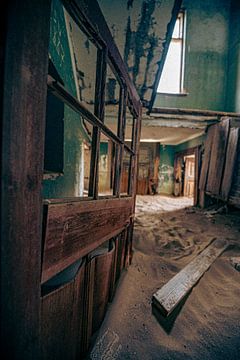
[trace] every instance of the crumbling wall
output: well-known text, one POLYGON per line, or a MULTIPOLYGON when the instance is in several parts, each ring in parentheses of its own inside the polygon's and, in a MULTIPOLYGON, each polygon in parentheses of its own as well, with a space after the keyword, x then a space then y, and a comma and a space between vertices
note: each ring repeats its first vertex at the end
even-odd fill
POLYGON ((128 71, 134 82, 141 98, 150 102, 154 83, 158 67, 158 63, 161 59, 164 43, 166 38, 167 26, 171 19, 174 0, 99 0, 99 4, 102 10, 104 16, 112 32, 113 37, 128 68, 128 71))

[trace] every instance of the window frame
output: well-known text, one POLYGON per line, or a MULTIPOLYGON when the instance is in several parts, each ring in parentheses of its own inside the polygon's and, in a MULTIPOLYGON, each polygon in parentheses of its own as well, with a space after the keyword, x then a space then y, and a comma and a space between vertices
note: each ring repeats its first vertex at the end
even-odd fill
POLYGON ((95 98, 94 111, 89 110, 84 103, 71 94, 61 83, 49 75, 47 80, 48 90, 67 105, 82 116, 84 120, 90 123, 93 127, 90 173, 88 197, 82 199, 90 199, 122 197, 120 193, 122 164, 124 151, 130 154, 131 162, 129 176, 128 196, 132 197, 134 188, 133 183, 135 180, 134 171, 137 160, 137 150, 135 145, 129 147, 125 142, 126 114, 126 106, 128 106, 134 119, 132 133, 132 144, 136 144, 139 133, 141 110, 141 103, 133 87, 128 74, 124 74, 121 64, 118 61, 118 54, 112 54, 109 45, 102 39, 100 33, 88 21, 84 14, 79 8, 77 10, 71 3, 61 0, 64 8, 82 31, 97 48, 97 62, 96 69, 95 98), (116 155, 116 165, 114 171, 113 195, 107 196, 99 196, 98 191, 100 134, 101 132, 116 145, 117 152, 116 155), (104 122, 106 75, 107 63, 111 68, 120 84, 120 96, 118 108, 118 129, 117 136, 104 122))
POLYGON ((161 80, 165 64, 167 60, 167 57, 166 57, 161 76, 158 83, 157 88, 157 94, 163 95, 178 96, 185 96, 189 94, 185 91, 184 84, 185 60, 185 55, 186 33, 186 11, 185 9, 181 9, 178 13, 178 15, 176 21, 174 25, 173 32, 169 45, 169 49, 172 42, 181 44, 180 65, 179 64, 180 69, 180 73, 179 86, 178 92, 166 92, 159 90, 161 89, 158 90, 161 80), (179 29, 180 36, 178 37, 173 37, 175 25, 178 20, 179 18, 180 20, 180 31, 179 29))

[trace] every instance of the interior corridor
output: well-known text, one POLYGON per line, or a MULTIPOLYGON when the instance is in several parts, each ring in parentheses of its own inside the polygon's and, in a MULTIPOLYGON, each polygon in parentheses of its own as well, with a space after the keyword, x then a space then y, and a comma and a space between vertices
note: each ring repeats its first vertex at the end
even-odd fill
POLYGON ((192 199, 156 195, 154 196, 137 196, 136 215, 134 234, 134 253, 132 266, 125 271, 120 281, 114 301, 109 307, 107 314, 90 355, 90 359, 152 360, 199 359, 232 359, 239 359, 240 343, 239 325, 240 311, 240 302, 239 272, 234 269, 230 262, 231 256, 240 256, 240 248, 236 241, 239 239, 240 225, 239 211, 228 211, 227 215, 224 208, 219 214, 213 209, 208 211, 188 206, 192 199), (156 318, 152 313, 151 300, 153 293, 169 280, 186 265, 215 238, 229 240, 232 245, 218 258, 195 286, 181 306, 167 322, 156 318))

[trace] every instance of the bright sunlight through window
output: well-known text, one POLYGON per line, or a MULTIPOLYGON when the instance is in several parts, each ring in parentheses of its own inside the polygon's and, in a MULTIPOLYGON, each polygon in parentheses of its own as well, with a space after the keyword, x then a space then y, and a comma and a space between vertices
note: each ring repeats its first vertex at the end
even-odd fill
POLYGON ((164 93, 175 93, 177 94, 183 92, 183 44, 184 38, 183 40, 184 28, 184 12, 180 12, 176 21, 171 41, 169 47, 167 55, 158 87, 157 92, 164 93))

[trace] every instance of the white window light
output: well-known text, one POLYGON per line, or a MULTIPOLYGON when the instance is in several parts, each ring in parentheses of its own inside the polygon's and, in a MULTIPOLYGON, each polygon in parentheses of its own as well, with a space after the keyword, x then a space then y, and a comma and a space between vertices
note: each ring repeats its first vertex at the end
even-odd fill
POLYGON ((158 87, 157 92, 162 93, 166 93, 177 94, 183 92, 183 75, 184 53, 184 20, 185 14, 182 10, 179 14, 175 24, 172 36, 167 55, 161 76, 158 87))

